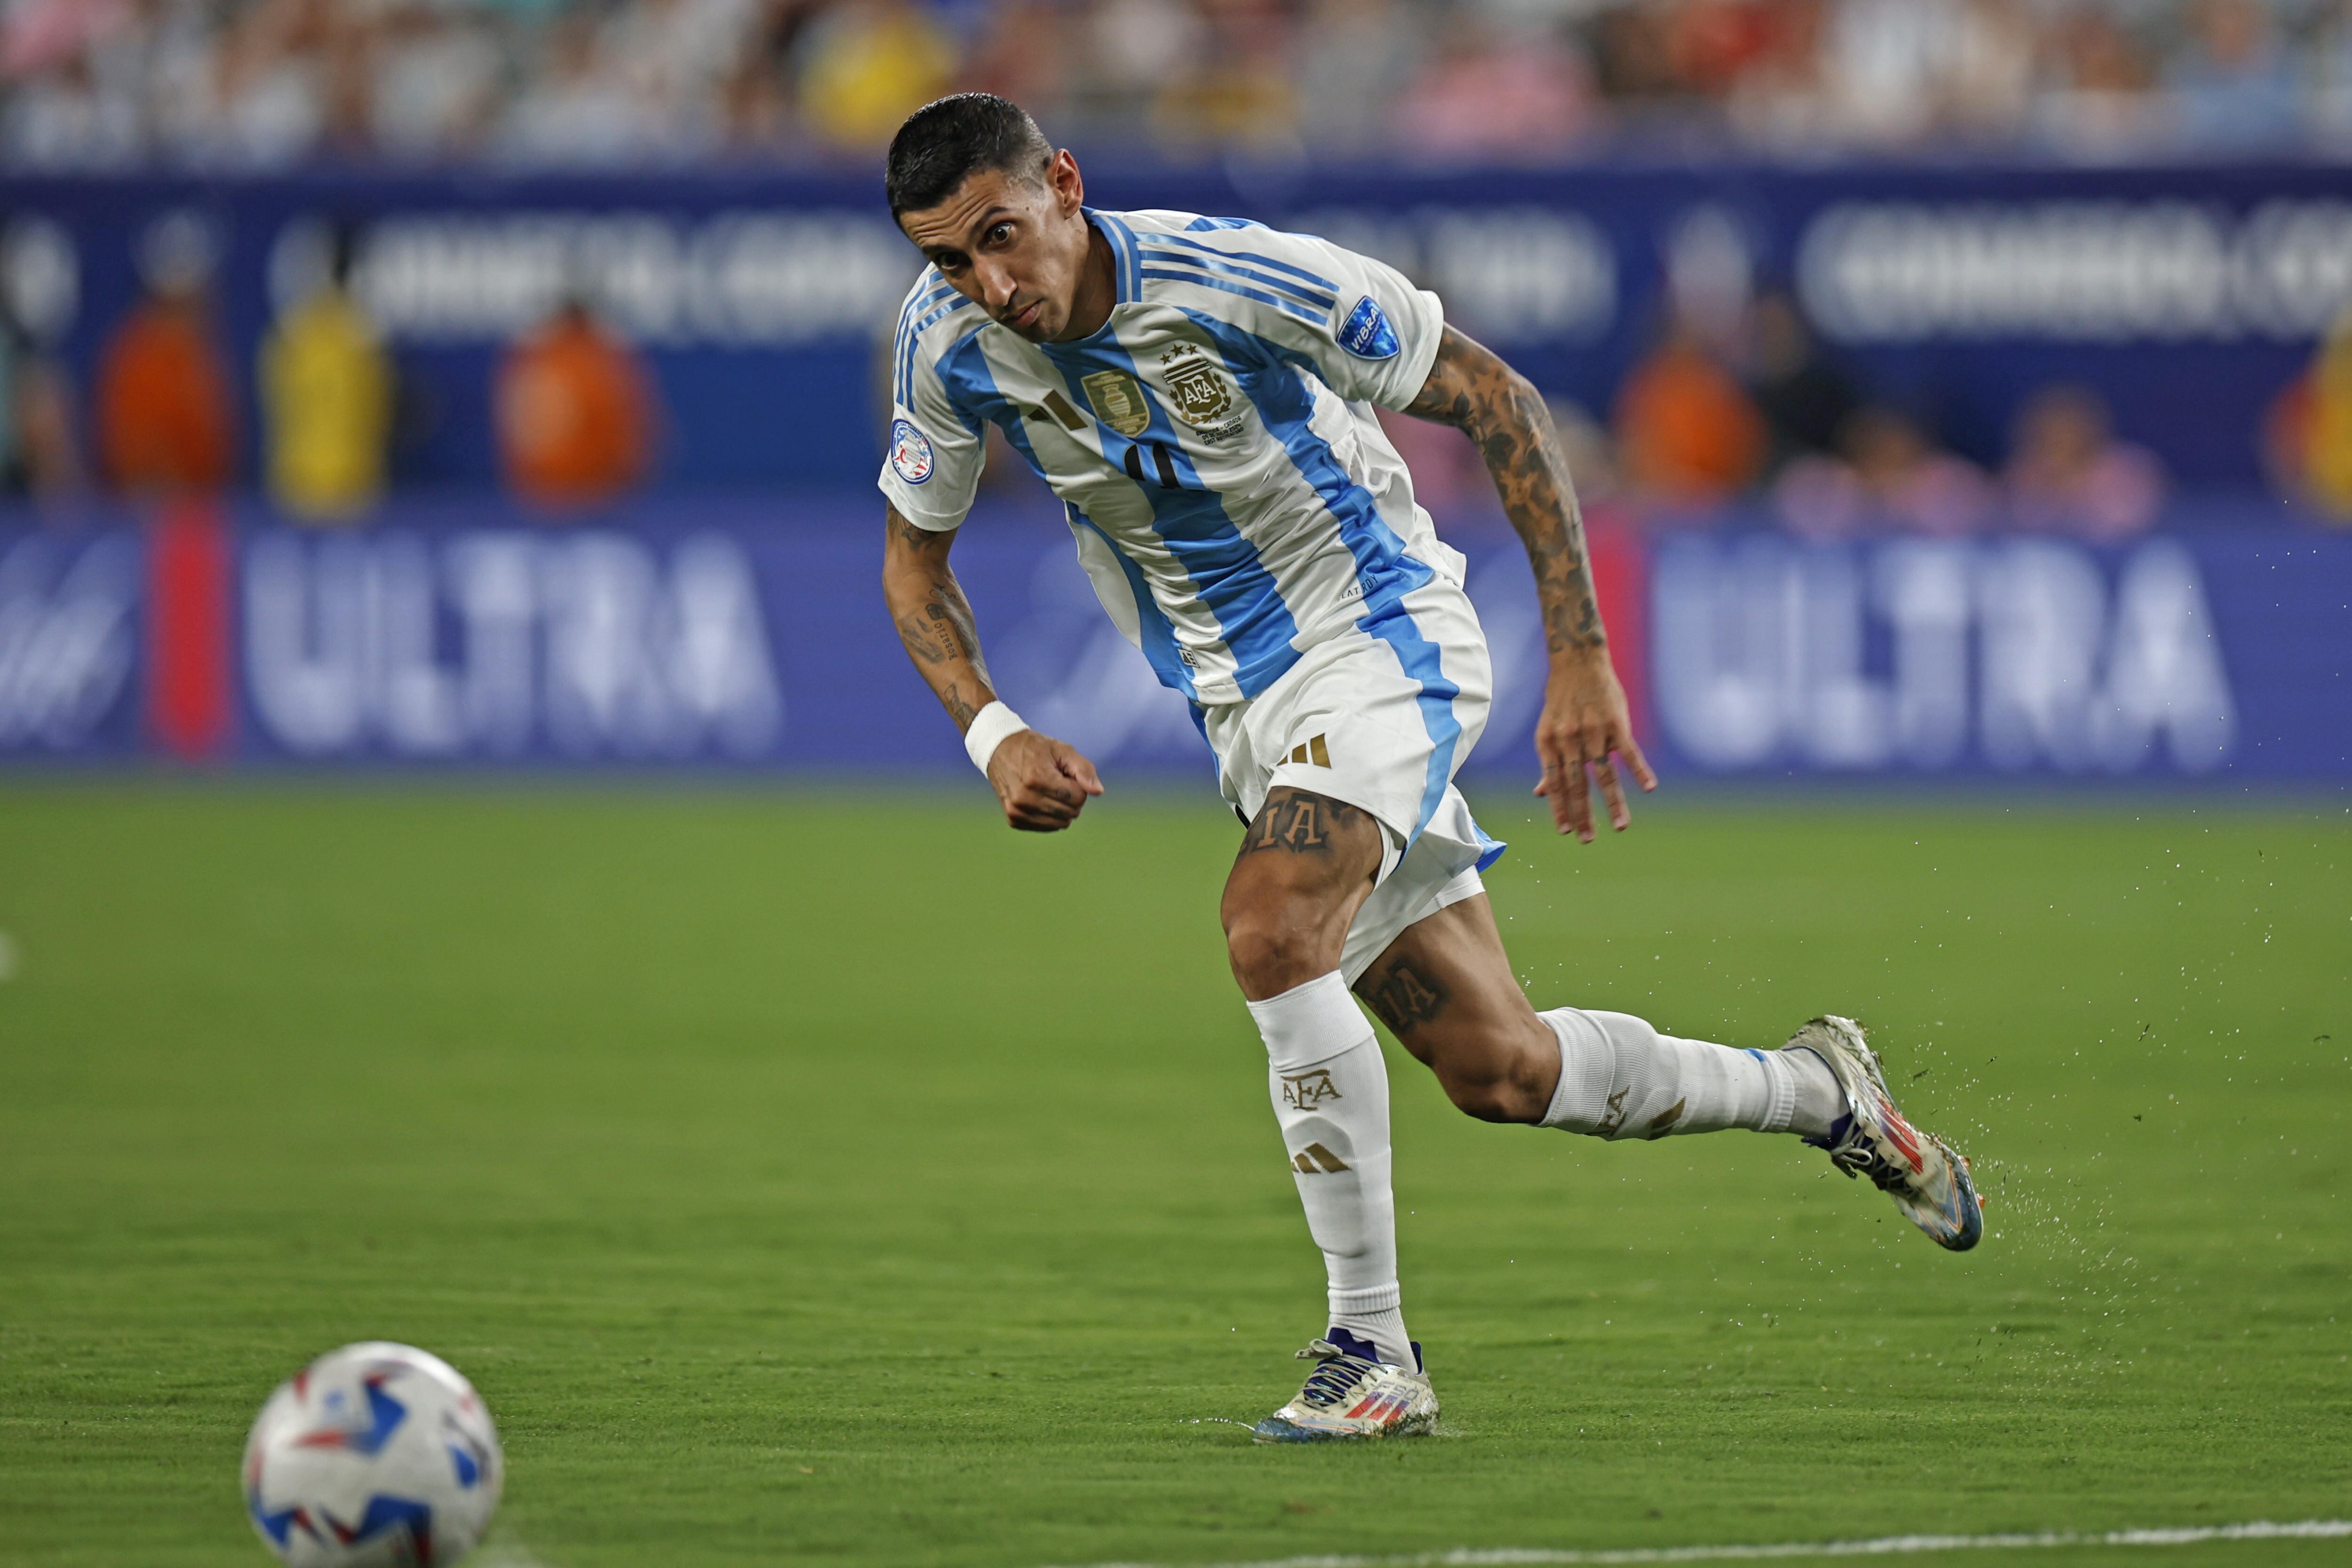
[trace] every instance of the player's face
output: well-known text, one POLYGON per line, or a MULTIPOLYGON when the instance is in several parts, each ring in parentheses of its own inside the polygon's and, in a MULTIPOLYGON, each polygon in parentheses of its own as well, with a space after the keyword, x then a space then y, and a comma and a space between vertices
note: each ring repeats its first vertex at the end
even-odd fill
POLYGON ((1074 157, 1066 150, 1059 152, 1038 181, 989 169, 974 174, 937 206, 900 215, 901 227, 954 289, 982 306, 994 320, 1031 342, 1045 342, 1084 334, 1070 331, 1089 257, 1090 231, 1083 212, 1083 186, 1074 157))

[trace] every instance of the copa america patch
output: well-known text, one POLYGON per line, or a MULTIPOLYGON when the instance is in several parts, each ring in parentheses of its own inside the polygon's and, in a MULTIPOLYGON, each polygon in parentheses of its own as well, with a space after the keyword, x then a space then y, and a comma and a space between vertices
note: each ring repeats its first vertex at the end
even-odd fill
POLYGON ((1401 345, 1394 331, 1381 307, 1371 297, 1366 296, 1359 300, 1339 331, 1338 341, 1351 354, 1370 360, 1381 360, 1394 356, 1400 352, 1401 345))
POLYGON ((920 485, 930 478, 934 469, 934 452, 929 439, 908 420, 894 419, 890 431, 889 461, 894 471, 909 485, 920 485))

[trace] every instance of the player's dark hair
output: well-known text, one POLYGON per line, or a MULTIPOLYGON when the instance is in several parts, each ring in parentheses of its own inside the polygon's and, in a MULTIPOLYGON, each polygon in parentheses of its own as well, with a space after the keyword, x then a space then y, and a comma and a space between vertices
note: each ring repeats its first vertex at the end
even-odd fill
POLYGON ((972 174, 991 169, 1029 180, 1039 179, 1054 156, 1054 148, 1031 116, 1018 105, 994 94, 975 91, 954 94, 933 101, 911 114, 894 135, 886 160, 886 193, 892 216, 939 205, 972 174))

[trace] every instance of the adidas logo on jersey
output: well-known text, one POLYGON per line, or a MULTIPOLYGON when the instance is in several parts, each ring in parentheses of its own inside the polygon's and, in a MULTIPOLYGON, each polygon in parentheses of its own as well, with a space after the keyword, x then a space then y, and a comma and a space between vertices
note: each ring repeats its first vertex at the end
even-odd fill
POLYGON ((1306 763, 1328 768, 1332 766, 1324 734, 1318 734, 1294 747, 1287 759, 1290 763, 1306 763))
POLYGON ((1292 1163, 1295 1171, 1307 1174, 1336 1173, 1351 1169, 1348 1164, 1318 1141, 1295 1156, 1292 1163))

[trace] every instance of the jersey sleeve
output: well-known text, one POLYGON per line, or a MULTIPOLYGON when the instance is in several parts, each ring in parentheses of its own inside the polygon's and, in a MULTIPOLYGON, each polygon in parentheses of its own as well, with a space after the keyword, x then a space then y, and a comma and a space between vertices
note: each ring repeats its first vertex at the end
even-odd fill
POLYGON ((960 527, 971 507, 985 456, 981 420, 954 405, 934 365, 903 343, 898 350, 892 417, 877 485, 892 506, 909 522, 931 531, 949 531, 960 527))
POLYGON ((1325 285, 1332 302, 1319 330, 1307 329, 1306 347, 1325 382, 1342 396, 1402 412, 1418 396, 1426 382, 1442 342, 1444 321, 1442 302, 1434 292, 1418 289, 1394 268, 1314 236, 1281 235, 1282 250, 1297 258, 1296 266, 1325 285))

